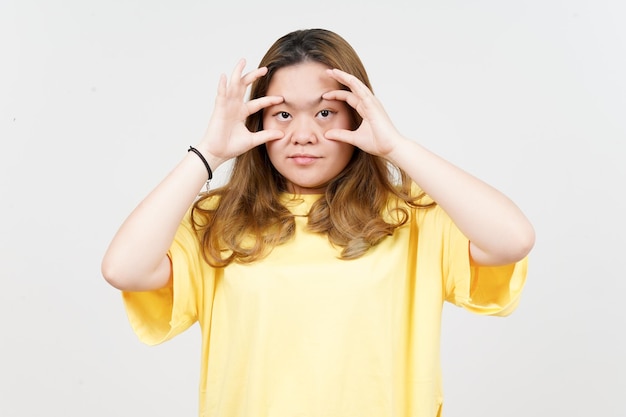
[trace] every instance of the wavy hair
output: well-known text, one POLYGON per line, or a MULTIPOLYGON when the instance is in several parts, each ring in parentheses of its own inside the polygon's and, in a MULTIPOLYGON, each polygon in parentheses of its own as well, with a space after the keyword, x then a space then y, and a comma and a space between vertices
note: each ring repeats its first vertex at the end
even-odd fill
MULTIPOLYGON (((295 217, 281 202, 281 196, 287 192, 287 181, 271 164, 265 145, 260 145, 236 157, 230 178, 224 186, 202 194, 192 207, 192 224, 200 239, 205 260, 214 267, 224 267, 232 262, 249 263, 265 257, 274 247, 290 240, 295 234, 295 217)), ((355 148, 352 158, 343 171, 329 183, 323 196, 313 204, 308 215, 308 229, 326 235, 333 245, 342 248, 339 259, 357 259, 409 219, 408 207, 421 207, 417 202, 422 195, 411 196, 411 181, 405 172, 382 158, 355 148)), ((259 65, 268 67, 268 73, 251 84, 250 100, 265 96, 273 76, 278 69, 304 62, 319 62, 331 68, 337 68, 355 76, 371 89, 369 78, 359 56, 347 41, 336 33, 323 29, 296 30, 281 37, 269 48, 259 65)), ((246 125, 251 132, 262 130, 263 109, 247 118, 246 125)), ((348 106, 353 122, 353 130, 363 121, 356 111, 348 106)))

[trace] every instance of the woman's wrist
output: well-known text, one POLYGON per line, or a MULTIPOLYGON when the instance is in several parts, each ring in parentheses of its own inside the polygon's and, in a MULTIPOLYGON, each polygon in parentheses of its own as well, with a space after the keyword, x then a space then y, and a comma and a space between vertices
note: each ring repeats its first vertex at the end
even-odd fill
POLYGON ((188 150, 188 152, 192 152, 197 155, 204 165, 208 175, 207 184, 208 186, 208 184, 213 177, 213 172, 209 163, 202 153, 199 150, 192 146, 190 146, 188 150))

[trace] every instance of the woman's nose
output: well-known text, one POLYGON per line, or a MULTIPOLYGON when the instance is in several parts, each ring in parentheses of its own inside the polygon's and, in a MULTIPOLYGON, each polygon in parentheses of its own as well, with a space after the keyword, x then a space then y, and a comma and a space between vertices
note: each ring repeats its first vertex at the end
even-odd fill
POLYGON ((317 143, 317 138, 318 130, 316 124, 312 121, 303 118, 301 119, 292 121, 291 126, 291 141, 296 144, 300 144, 317 143))

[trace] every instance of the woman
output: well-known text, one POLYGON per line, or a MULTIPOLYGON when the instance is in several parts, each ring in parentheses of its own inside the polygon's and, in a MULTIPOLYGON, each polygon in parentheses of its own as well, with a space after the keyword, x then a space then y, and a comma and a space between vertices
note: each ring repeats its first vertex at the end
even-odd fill
POLYGON ((256 70, 244 74, 245 61, 239 62, 228 80, 222 75, 213 113, 204 137, 130 215, 115 236, 102 262, 104 279, 122 291, 131 323, 141 340, 149 344, 162 343, 199 321, 203 342, 200 396, 200 416, 438 416, 442 405, 439 341, 442 303, 446 300, 479 314, 507 315, 516 307, 526 276, 527 255, 534 244, 534 229, 519 208, 502 193, 432 153, 397 131, 372 90, 364 67, 354 49, 337 34, 320 28, 290 32, 272 45, 256 70), (231 177, 225 186, 196 196, 215 168, 236 157, 231 177), (251 85, 251 98, 244 103, 244 94, 251 85))

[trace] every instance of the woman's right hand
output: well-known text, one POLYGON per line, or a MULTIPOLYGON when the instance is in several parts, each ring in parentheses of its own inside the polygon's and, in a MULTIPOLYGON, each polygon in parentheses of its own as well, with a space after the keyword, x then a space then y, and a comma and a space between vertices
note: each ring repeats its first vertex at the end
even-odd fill
POLYGON ((246 62, 242 58, 236 66, 229 81, 223 73, 220 77, 215 105, 206 133, 196 147, 204 154, 213 169, 224 162, 268 141, 282 138, 283 132, 276 130, 264 130, 257 132, 252 132, 245 126, 246 118, 264 108, 273 105, 280 104, 284 99, 279 96, 267 96, 244 102, 244 97, 248 88, 254 81, 267 74, 268 69, 265 67, 259 68, 242 75, 246 62))
MULTIPOLYGON (((171 264, 167 254, 182 219, 198 195, 198 191, 206 179, 206 172, 198 158, 187 153, 180 163, 153 189, 125 220, 111 242, 102 262, 102 274, 109 283, 120 290, 135 291, 145 291, 165 287, 171 278, 171 264)), ((244 126, 247 117, 270 105, 282 103, 283 97, 266 97, 244 102, 244 96, 250 84, 267 73, 267 68, 260 68, 241 75, 246 61, 242 60, 237 64, 228 83, 225 76, 221 77, 213 113, 205 135, 196 147, 205 157, 211 168, 215 169, 222 163, 258 145, 283 136, 281 131, 269 131, 251 132, 244 126)))

